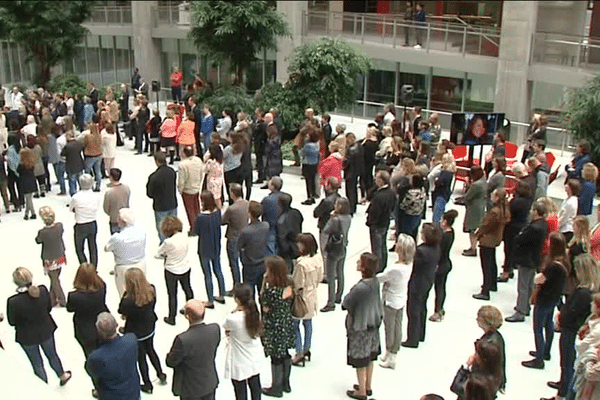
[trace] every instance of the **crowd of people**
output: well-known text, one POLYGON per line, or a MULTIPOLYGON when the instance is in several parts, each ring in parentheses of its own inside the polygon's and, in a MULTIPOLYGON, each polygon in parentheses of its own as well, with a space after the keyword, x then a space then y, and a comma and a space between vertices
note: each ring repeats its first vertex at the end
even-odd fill
MULTIPOLYGON (((442 323, 458 212, 448 208, 457 165, 435 113, 424 119, 419 106, 397 118, 394 106, 387 104, 360 140, 339 123, 333 130, 327 113, 319 117, 309 108, 294 140, 294 154, 307 188, 303 205, 312 206, 319 234, 302 229, 306 215, 292 206, 292 196, 283 191, 282 126, 276 110, 256 110, 254 117, 226 109, 216 119, 209 104, 201 104, 191 95, 182 104, 180 71, 176 68, 171 79, 174 102, 168 105, 165 118, 150 110, 140 77, 130 111, 128 85, 122 85, 122 98, 117 100, 110 89, 103 100, 90 82, 88 95, 81 99, 40 89, 23 94, 14 87, 10 103, 0 115, 0 187, 6 213, 24 211, 24 220, 40 217, 45 226, 36 234, 50 286, 36 285, 31 270, 19 266, 12 275, 18 292, 7 300, 7 317, 37 376, 47 382, 40 346, 63 385, 73 376, 63 369, 54 341, 53 307, 66 307, 73 316, 75 338, 82 347, 95 398, 106 399, 135 399, 154 390, 147 362, 149 358, 161 385, 168 379, 155 346, 157 287, 146 279, 147 233, 135 223, 128 186, 120 182, 123 171, 115 167, 116 147, 129 137, 135 153, 152 155, 157 169, 147 177, 146 194, 151 199, 159 242, 154 257, 163 261, 169 308, 163 322, 174 326, 179 313, 189 322, 189 329, 176 337, 164 363, 173 370, 172 392, 183 399, 213 399, 218 382, 215 356, 223 329, 228 340, 225 378, 231 379, 237 399, 247 399, 247 386, 253 400, 263 395, 278 397, 290 392, 291 366, 304 366, 311 360, 312 320, 319 312, 334 312, 338 304, 346 311, 347 363, 356 369, 357 382, 346 395, 361 400, 371 396, 374 363, 394 370, 400 347, 415 348, 425 341, 427 321, 442 323), (66 264, 64 230, 51 207, 44 205, 36 212, 34 200, 52 193, 51 164, 59 187, 58 196, 71 196, 68 206, 75 216, 74 243, 79 265, 71 292, 64 294, 59 276, 66 264), (118 312, 126 322, 121 329, 106 305, 106 294, 112 285, 98 276, 97 224, 101 207, 108 217, 111 236, 103 250, 114 255, 114 286, 120 297, 118 312), (371 251, 360 255, 357 268, 362 278, 348 290, 344 278, 350 228, 359 204, 367 204, 366 215, 371 251), (189 237, 198 239, 198 255, 205 281, 206 301, 198 300, 190 283, 189 237), (206 311, 226 302, 232 296, 236 306, 221 327, 203 322, 206 311), (260 386, 260 359, 269 356, 272 374, 271 387, 260 386), (226 287, 221 260, 222 226, 232 286, 226 287), (253 184, 270 191, 260 202, 250 200, 253 184), (189 230, 178 216, 178 192, 182 200, 189 230), (428 317, 427 304, 432 287, 435 291, 435 311, 428 317), (327 300, 317 298, 319 284, 327 284, 327 300), (178 284, 185 294, 186 304, 178 308, 178 284), (407 315, 407 337, 403 340, 403 314, 407 315), (382 323, 385 336, 383 355, 379 334, 382 323)), ((574 160, 566 167, 565 200, 559 208, 546 192, 551 173, 544 154, 545 132, 539 118, 532 124, 527 157, 507 168, 502 131, 497 133, 486 163, 470 167, 462 202, 465 207, 463 231, 469 235, 470 247, 462 252, 463 257, 480 256, 483 281, 477 300, 486 300, 518 271, 516 312, 506 322, 523 322, 533 309, 533 331, 536 348, 522 366, 541 369, 548 358, 555 330, 560 332, 561 378, 548 384, 559 391, 556 398, 591 399, 600 389, 596 382, 600 328, 595 328, 600 314, 600 228, 589 229, 598 170, 591 161, 589 142, 580 142, 574 160), (499 276, 495 249, 504 243, 503 271, 499 276), (514 191, 505 189, 508 174, 518 181, 514 191)), ((480 308, 476 321, 484 331, 465 367, 461 367, 451 388, 461 399, 488 400, 506 389, 505 344, 499 330, 504 318, 498 309, 488 304, 480 308)))

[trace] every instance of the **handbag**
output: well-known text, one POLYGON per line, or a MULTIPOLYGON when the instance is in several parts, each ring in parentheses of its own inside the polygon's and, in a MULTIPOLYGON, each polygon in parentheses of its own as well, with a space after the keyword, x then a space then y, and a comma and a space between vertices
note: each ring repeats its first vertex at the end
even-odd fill
POLYGON ((464 398, 466 386, 470 373, 468 369, 461 365, 456 374, 454 378, 450 387, 450 390, 461 398, 464 398))
POLYGON ((338 255, 343 253, 344 247, 344 236, 342 231, 341 223, 338 218, 337 223, 338 221, 339 230, 337 233, 333 233, 329 235, 325 248, 326 252, 329 254, 338 255))
POLYGON ((292 310, 291 312, 293 317, 299 318, 303 318, 304 316, 308 314, 308 307, 303 297, 301 296, 302 288, 301 288, 294 292, 294 297, 292 303, 292 310))

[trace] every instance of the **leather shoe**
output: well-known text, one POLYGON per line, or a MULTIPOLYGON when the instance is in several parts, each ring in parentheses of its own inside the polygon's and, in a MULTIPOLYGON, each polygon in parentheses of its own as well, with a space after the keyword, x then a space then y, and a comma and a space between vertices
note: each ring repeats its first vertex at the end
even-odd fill
POLYGON ((347 390, 346 392, 347 396, 354 399, 363 400, 367 400, 367 395, 362 396, 357 394, 357 391, 353 390, 347 390))
MULTIPOLYGON (((537 357, 537 352, 535 351, 531 351, 530 350, 529 355, 533 357, 537 357)), ((551 359, 551 355, 546 355, 542 358, 546 361, 552 360, 551 359)))
POLYGON ((168 317, 164 317, 164 322, 168 324, 173 326, 175 325, 175 321, 173 320, 168 319, 168 317))
POLYGON ((558 390, 560 387, 560 381, 556 382, 548 381, 547 384, 550 388, 558 390))
POLYGON ((490 296, 482 293, 480 293, 472 295, 473 298, 479 300, 490 300, 490 296))
POLYGON ((513 316, 507 317, 506 316, 505 321, 508 322, 521 322, 525 321, 525 317, 521 314, 518 312, 517 312, 512 315, 513 316))
MULTIPOLYGON (((358 384, 354 384, 353 387, 354 390, 357 391, 361 388, 359 386, 358 384)), ((366 392, 367 396, 372 396, 372 391, 371 389, 367 389, 366 392)))
POLYGON ((320 312, 326 312, 335 311, 335 306, 326 306, 321 309, 320 308, 320 312))
POLYGON ((413 344, 413 343, 406 341, 404 342, 402 342, 401 345, 402 347, 413 348, 418 348, 419 344, 417 343, 413 344))
POLYGON ((544 362, 543 360, 538 362, 536 359, 531 359, 533 360, 525 361, 521 362, 521 363, 524 367, 536 369, 544 369, 544 362))

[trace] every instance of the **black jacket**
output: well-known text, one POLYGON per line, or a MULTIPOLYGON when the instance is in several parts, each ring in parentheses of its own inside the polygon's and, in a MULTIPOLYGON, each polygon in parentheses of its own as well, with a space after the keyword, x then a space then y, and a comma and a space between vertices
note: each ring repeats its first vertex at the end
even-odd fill
POLYGON ((37 181, 34 172, 34 168, 26 168, 23 164, 19 164, 17 168, 19 175, 20 188, 23 194, 35 193, 38 189, 37 185, 37 181))
MULTIPOLYGON (((143 306, 139 306, 131 299, 126 298, 126 292, 125 292, 119 306, 118 313, 122 315, 126 316, 125 331, 127 333, 134 333, 139 339, 150 335, 154 330, 157 317, 154 310, 156 302, 156 294, 153 300, 143 306)), ((152 285, 153 288, 156 293, 154 286, 152 285)))
POLYGON ((352 179, 360 177, 364 174, 364 159, 362 147, 358 142, 348 148, 347 147, 347 152, 342 164, 344 175, 344 179, 352 179))
POLYGON ((215 359, 217 348, 220 342, 220 326, 215 323, 209 324, 201 323, 197 325, 190 326, 188 330, 178 335, 175 339, 171 349, 166 358, 166 365, 174 369, 172 389, 173 394, 182 398, 202 398, 215 390, 219 382, 215 364, 215 359))
POLYGON ((430 245, 422 244, 417 246, 411 276, 409 282, 409 296, 412 297, 413 301, 420 298, 429 292, 434 282, 436 269, 440 258, 440 249, 438 245, 430 245))
POLYGON ((50 313, 52 306, 48 291, 45 286, 41 285, 39 287, 40 294, 38 298, 34 298, 29 295, 27 291, 15 294, 7 299, 7 319, 9 324, 15 327, 15 341, 22 345, 38 345, 49 339, 53 334, 57 327, 50 313))
POLYGON ((67 305, 67 311, 74 312, 73 319, 75 338, 81 343, 92 344, 96 344, 98 337, 95 325, 98 314, 109 311, 106 305, 106 286, 103 286, 99 291, 87 293, 78 291, 73 291, 68 294, 67 305))
POLYGON ((390 217, 396 203, 396 196, 393 190, 388 185, 377 189, 374 193, 367 210, 367 216, 366 225, 381 228, 389 226, 390 217))
POLYGON ((153 211, 165 211, 172 210, 177 208, 176 188, 176 174, 174 170, 166 165, 161 165, 149 176, 146 188, 148 197, 153 199, 153 211))
POLYGON ((296 238, 298 234, 302 233, 302 229, 303 217, 299 210, 292 208, 283 212, 279 218, 277 224, 277 232, 278 254, 282 257, 297 258, 299 254, 298 248, 296 242, 296 238))
POLYGON ((546 279, 544 283, 540 285, 535 305, 543 306, 553 306, 557 305, 562 295, 566 280, 567 274, 566 267, 556 262, 552 262, 544 268, 542 272, 546 279))
POLYGON ((516 265, 526 268, 537 268, 541 266, 541 259, 542 249, 547 233, 547 225, 544 219, 538 219, 531 222, 523 228, 519 234, 514 238, 514 247, 513 256, 515 264, 516 265))
POLYGON ((84 148, 83 144, 76 140, 72 140, 65 145, 61 152, 61 156, 65 157, 66 161, 66 170, 67 174, 76 174, 84 170, 84 163, 83 159, 82 154, 84 148))
POLYGON ((577 288, 568 298, 566 304, 561 308, 560 317, 560 325, 563 330, 567 330, 573 332, 577 332, 591 313, 592 292, 586 288, 577 288))
POLYGON ((328 194, 323 200, 322 199, 319 203, 315 208, 313 212, 313 216, 318 219, 317 226, 319 230, 323 229, 330 218, 331 214, 335 207, 335 203, 340 196, 337 191, 328 194))
POLYGON ((264 147, 267 141, 267 123, 263 121, 258 121, 255 125, 252 139, 256 153, 262 155, 264 151, 264 147))

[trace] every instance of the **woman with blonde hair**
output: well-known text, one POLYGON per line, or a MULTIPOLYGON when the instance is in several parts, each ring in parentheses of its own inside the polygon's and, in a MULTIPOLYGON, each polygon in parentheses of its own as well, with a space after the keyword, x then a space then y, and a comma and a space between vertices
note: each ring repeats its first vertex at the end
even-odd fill
POLYGON ((593 257, 588 254, 582 254, 575 259, 574 268, 579 279, 578 285, 573 292, 568 298, 566 304, 562 307, 557 317, 556 330, 561 332, 559 343, 560 356, 561 376, 559 382, 548 382, 548 386, 558 389, 557 396, 552 399, 565 398, 569 392, 570 386, 574 373, 573 367, 576 355, 575 344, 577 333, 591 312, 592 293, 600 288, 600 272, 598 264, 593 257))
POLYGON ((455 172, 456 172, 456 166, 454 158, 451 154, 444 154, 442 157, 440 173, 435 180, 434 187, 432 194, 433 212, 432 222, 439 224, 444 213, 446 205, 450 198, 452 192, 451 187, 455 172))
POLYGON ((581 191, 579 195, 578 206, 578 215, 591 216, 593 205, 593 201, 596 191, 596 182, 598 178, 598 169, 593 163, 587 163, 583 166, 582 173, 582 178, 581 182, 582 184, 581 191))
POLYGON ((580 341, 576 344, 577 356, 575 363, 575 373, 574 384, 568 396, 569 399, 597 399, 600 395, 600 384, 598 384, 598 372, 600 336, 600 293, 592 294, 591 313, 583 325, 579 330, 579 335, 580 341))
POLYGON ((166 374, 164 374, 161 367, 159 358, 154 348, 153 342, 157 317, 154 310, 156 302, 156 288, 147 281, 143 271, 136 266, 127 270, 125 274, 125 280, 126 290, 120 303, 118 313, 124 316, 126 320, 124 331, 126 333, 133 333, 137 336, 138 344, 138 363, 140 372, 143 382, 140 389, 145 393, 152 394, 153 388, 149 375, 146 357, 147 355, 156 372, 161 384, 166 384, 166 374))
POLYGON ((555 202, 552 198, 548 197, 544 197, 538 200, 545 206, 548 214, 544 217, 547 225, 547 233, 544 245, 542 251, 542 255, 545 256, 548 254, 549 248, 549 237, 552 232, 556 232, 558 229, 558 208, 555 202))
POLYGON ((33 275, 27 268, 19 267, 12 273, 13 281, 17 286, 17 293, 7 299, 7 319, 9 324, 15 327, 15 341, 21 345, 31 363, 35 374, 46 383, 47 378, 40 352, 40 346, 48 360, 51 367, 60 379, 60 385, 64 386, 72 377, 71 372, 64 370, 60 359, 56 351, 54 333, 57 327, 50 313, 51 309, 50 298, 47 288, 43 285, 37 286, 32 283, 33 275))
POLYGON ((584 216, 581 215, 576 217, 573 223, 573 230, 574 234, 572 239, 567 243, 568 249, 569 268, 567 281, 565 288, 564 294, 568 297, 578 285, 578 277, 573 267, 575 259, 581 255, 590 252, 590 231, 589 220, 584 216))
POLYGON ((66 304, 65 296, 59 279, 62 268, 66 266, 65 248, 63 238, 64 229, 62 223, 55 221, 55 212, 48 205, 40 208, 39 213, 45 227, 38 231, 35 242, 42 245, 42 257, 44 272, 50 277, 50 297, 52 306, 60 305, 63 308, 66 304))
POLYGON ((33 204, 33 196, 37 191, 37 183, 34 171, 35 165, 36 163, 35 156, 32 150, 26 147, 20 150, 19 155, 19 164, 17 168, 18 178, 18 184, 20 187, 25 200, 25 213, 24 218, 25 220, 32 219, 36 219, 35 210, 33 204))

